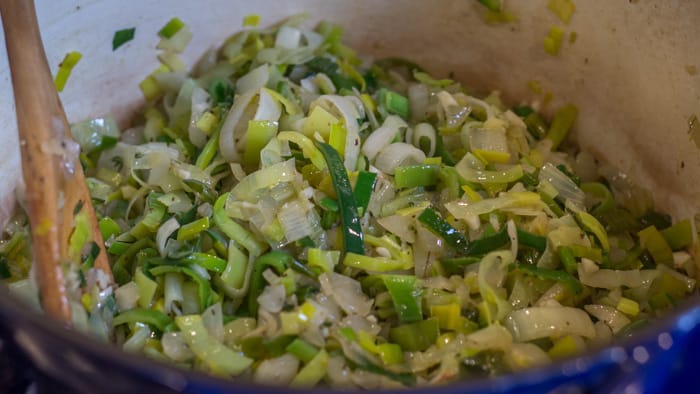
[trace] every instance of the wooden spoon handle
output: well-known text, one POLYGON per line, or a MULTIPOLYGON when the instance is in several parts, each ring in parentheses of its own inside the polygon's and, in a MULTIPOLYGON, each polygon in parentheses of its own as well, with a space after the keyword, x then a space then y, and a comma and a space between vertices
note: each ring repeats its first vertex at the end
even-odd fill
POLYGON ((43 307, 48 314, 69 324, 71 316, 70 305, 62 264, 69 264, 68 241, 74 228, 74 211, 80 200, 91 221, 94 239, 101 250, 94 265, 102 270, 111 278, 111 273, 103 241, 95 220, 95 215, 76 151, 70 151, 76 144, 71 138, 70 129, 51 76, 41 40, 33 0, 0 0, 0 7, 12 77, 22 158, 23 177, 26 185, 26 200, 31 226, 34 258, 43 307))

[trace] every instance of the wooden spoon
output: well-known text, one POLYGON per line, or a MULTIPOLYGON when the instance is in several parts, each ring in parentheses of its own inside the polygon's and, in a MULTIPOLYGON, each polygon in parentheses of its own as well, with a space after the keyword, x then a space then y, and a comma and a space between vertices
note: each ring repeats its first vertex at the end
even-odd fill
POLYGON ((33 245, 33 255, 42 304, 46 313, 70 326, 71 308, 64 273, 64 264, 70 264, 69 249, 69 240, 75 226, 74 211, 83 210, 89 218, 94 242, 101 248, 93 267, 103 270, 113 284, 111 271, 78 155, 72 148, 78 146, 72 139, 69 125, 48 67, 39 30, 33 0, 0 0, 0 14, 2 18, 14 92, 22 160, 22 169, 26 190, 26 204, 30 220, 33 245))

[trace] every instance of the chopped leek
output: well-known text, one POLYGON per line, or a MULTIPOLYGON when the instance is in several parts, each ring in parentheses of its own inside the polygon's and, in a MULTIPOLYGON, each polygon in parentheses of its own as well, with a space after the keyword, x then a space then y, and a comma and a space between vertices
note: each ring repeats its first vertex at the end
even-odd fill
POLYGON ((555 114, 550 127, 547 133, 546 138, 552 142, 552 149, 556 149, 568 134, 578 115, 578 108, 572 104, 568 104, 558 109, 555 114))
POLYGON ((361 171, 358 174, 357 180, 353 192, 358 208, 362 212, 366 212, 373 191, 376 183, 376 173, 361 171))
POLYGON ((409 103, 407 98, 395 92, 388 90, 384 89, 379 91, 379 101, 386 109, 389 113, 398 115, 405 119, 409 118, 409 103))
POLYGON ((164 38, 171 38, 186 25, 179 18, 175 17, 167 22, 158 32, 158 35, 164 38))
POLYGON ((439 334, 439 320, 436 318, 429 318, 427 319, 394 327, 389 330, 389 336, 391 340, 401 346, 404 351, 423 351, 435 343, 439 334))
POLYGON ((387 289, 391 295, 400 323, 409 323, 422 319, 422 311, 420 297, 420 291, 416 285, 416 277, 411 275, 384 275, 382 278, 387 289))
POLYGON ((54 83, 58 91, 62 92, 71 73, 76 64, 80 61, 82 57, 81 52, 73 51, 66 54, 59 66, 59 68, 55 76, 54 83))
POLYGON ((547 35, 544 39, 544 48, 546 53, 552 56, 556 56, 559 52, 562 42, 564 36, 564 32, 560 28, 556 27, 551 27, 547 35))
POLYGON ((656 263, 669 265, 673 264, 673 253, 671 248, 661 233, 653 226, 649 226, 638 233, 640 241, 642 247, 646 248, 656 263))
POLYGON ((333 182, 334 188, 339 200, 339 208, 343 225, 344 244, 344 248, 347 253, 360 254, 364 254, 364 250, 362 230, 359 220, 355 199, 348 179, 346 170, 342 163, 338 154, 330 145, 318 142, 317 144, 325 159, 333 182))
POLYGON ((128 28, 126 29, 122 29, 115 32, 112 43, 113 51, 130 41, 134 38, 135 28, 128 28))
POLYGON ((135 308, 121 313, 113 319, 112 324, 113 326, 117 326, 121 324, 138 322, 147 324, 157 329, 162 332, 165 332, 169 325, 171 325, 173 321, 170 317, 163 313, 155 310, 142 308, 135 308))
POLYGON ((580 293, 583 289, 581 284, 575 277, 568 273, 556 270, 547 269, 525 264, 520 264, 515 266, 514 268, 523 272, 543 279, 547 279, 561 282, 576 294, 580 293))
POLYGON ((183 334, 185 341, 193 352, 214 372, 227 375, 237 375, 248 369, 253 362, 253 360, 246 357, 225 346, 210 335, 207 330, 199 315, 178 316, 175 321, 183 334))
POLYGON ((554 13, 561 21, 568 24, 574 12, 576 7, 572 0, 549 0, 547 5, 548 9, 554 13))
MULTIPOLYGON (((432 385, 451 382, 475 369, 490 375, 542 364, 634 332, 634 328, 696 291, 700 251, 692 218, 676 221, 655 209, 649 194, 606 165, 596 169, 593 157, 567 140, 579 115, 576 105, 566 104, 545 120, 551 88, 532 80, 528 85, 536 96, 530 105, 509 106, 496 92, 478 97, 454 79, 438 79, 414 63, 394 58, 372 62, 341 43, 342 29, 325 21, 310 29, 298 16, 271 27, 259 28, 260 16, 251 14, 243 20, 244 29, 225 40, 221 48, 206 51, 193 72, 188 72, 180 56, 193 35, 181 19, 173 18, 158 32, 158 66, 139 85, 147 102, 124 131, 110 114, 71 125, 78 147, 117 288, 102 292, 108 281, 94 265, 99 252, 82 202, 71 207, 75 227, 66 246, 70 259, 62 264, 75 326, 115 340, 122 348, 177 363, 181 367, 227 377, 248 376, 254 381, 303 388, 325 385, 342 389, 432 385)), ((31 274, 33 257, 26 215, 21 204, 0 237, 0 275, 13 293, 41 307, 31 274)), ((480 0, 475 5, 490 23, 514 21, 502 0, 480 0)), ((548 0, 548 8, 566 24, 576 9, 571 0, 548 0)), ((560 52, 565 30, 554 26, 544 40, 547 53, 560 52)), ((80 54, 68 55, 56 76, 56 86, 63 85, 80 54)), ((133 28, 115 33, 113 50, 133 38, 133 28)))
POLYGON ((397 167, 395 170, 395 184, 397 189, 422 186, 432 186, 436 184, 438 180, 438 175, 439 167, 431 164, 426 164, 424 165, 418 165, 397 167))
POLYGON ((418 218, 420 222, 427 226, 429 230, 444 239, 451 247, 460 252, 466 254, 468 250, 468 243, 465 236, 443 219, 439 217, 435 210, 427 207, 418 218))

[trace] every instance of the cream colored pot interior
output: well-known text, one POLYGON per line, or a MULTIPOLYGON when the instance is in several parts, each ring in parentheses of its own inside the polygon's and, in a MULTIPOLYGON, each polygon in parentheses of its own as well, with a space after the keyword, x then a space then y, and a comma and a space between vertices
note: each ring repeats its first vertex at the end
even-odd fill
MULTIPOLYGON (((538 80, 543 90, 554 94, 548 110, 570 100, 581 109, 575 132, 581 145, 599 158, 610 162, 644 186, 653 190, 657 204, 682 218, 698 209, 700 186, 700 152, 689 136, 688 119, 694 114, 700 115, 700 29, 700 1, 649 1, 574 0, 577 8, 569 25, 565 25, 546 9, 547 0, 505 1, 507 8, 519 18, 514 24, 487 25, 480 13, 482 6, 473 0, 412 1, 408 0, 358 1, 324 0, 289 1, 171 0, 166 2, 154 0, 107 1, 91 0, 39 0, 36 5, 51 69, 55 71, 66 52, 76 50, 84 54, 61 96, 70 121, 113 112, 125 126, 142 97, 137 83, 156 67, 157 30, 174 15, 188 23, 195 36, 185 55, 188 66, 209 47, 220 44, 225 37, 241 27, 243 17, 251 13, 261 14, 263 26, 295 13, 306 12, 312 23, 323 18, 344 26, 347 43, 375 57, 394 56, 409 58, 440 76, 451 74, 481 92, 499 88, 510 103, 543 99, 528 88, 529 81, 538 80), (557 58, 544 54, 543 38, 554 24, 578 35, 575 43, 569 43, 568 35, 557 58), (113 53, 111 43, 115 30, 136 26, 135 39, 113 53)), ((3 49, 0 64, 0 225, 6 215, 21 173, 9 71, 3 49)))

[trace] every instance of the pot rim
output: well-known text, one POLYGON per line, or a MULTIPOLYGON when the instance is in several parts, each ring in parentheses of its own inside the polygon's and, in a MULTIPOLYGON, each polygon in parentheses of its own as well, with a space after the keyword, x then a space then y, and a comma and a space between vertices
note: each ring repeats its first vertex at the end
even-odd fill
MULTIPOLYGON (((554 379, 560 384, 596 371, 611 374, 629 359, 633 349, 658 342, 658 336, 669 333, 676 349, 682 344, 678 337, 700 325, 700 294, 693 294, 677 306, 676 310, 656 319, 632 336, 615 340, 610 346, 589 349, 583 353, 565 358, 544 366, 535 367, 494 377, 481 377, 470 380, 464 380, 446 385, 415 388, 409 391, 418 393, 423 392, 431 394, 485 390, 502 392, 516 387, 525 389, 554 379)), ((233 385, 242 392, 297 392, 301 390, 256 384, 247 379, 225 379, 201 372, 181 369, 169 364, 150 359, 141 354, 130 354, 95 337, 64 328, 58 322, 27 307, 21 301, 10 295, 7 286, 3 284, 0 288, 0 315, 4 315, 4 324, 14 337, 26 323, 43 335, 48 335, 83 353, 108 361, 121 369, 137 375, 148 376, 154 381, 161 381, 165 388, 168 384, 162 377, 178 375, 186 381, 186 386, 231 389, 233 385)), ((329 389, 321 387, 310 390, 314 392, 323 392, 329 389)), ((60 381, 62 376, 52 376, 60 381)), ((385 390, 393 393, 399 390, 385 390)), ((51 375, 50 371, 41 371, 51 375)))

